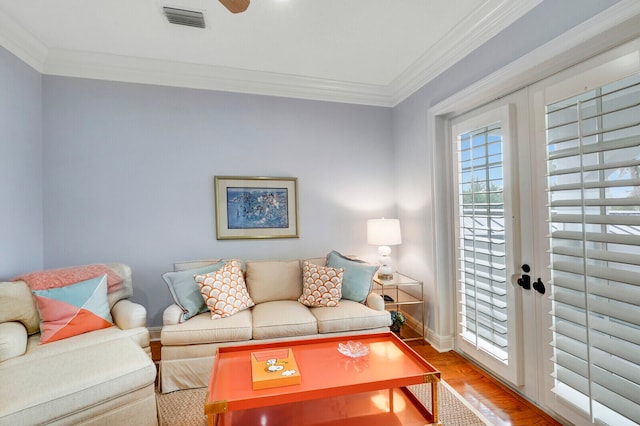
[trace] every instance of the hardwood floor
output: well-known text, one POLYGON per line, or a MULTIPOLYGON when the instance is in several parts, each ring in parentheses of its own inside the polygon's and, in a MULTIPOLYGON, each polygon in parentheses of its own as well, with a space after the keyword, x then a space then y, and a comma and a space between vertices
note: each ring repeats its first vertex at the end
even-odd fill
MULTIPOLYGON (((562 425, 527 401, 522 398, 455 352, 438 353, 431 345, 411 341, 410 346, 437 369, 441 372, 441 377, 494 425, 499 426, 562 425)), ((151 345, 153 359, 157 362, 160 360, 160 342, 154 341, 151 345)))
POLYGON ((431 345, 413 342, 409 345, 425 359, 441 372, 441 377, 494 425, 501 426, 532 425, 561 425, 561 424, 490 376, 455 352, 438 353, 431 345))

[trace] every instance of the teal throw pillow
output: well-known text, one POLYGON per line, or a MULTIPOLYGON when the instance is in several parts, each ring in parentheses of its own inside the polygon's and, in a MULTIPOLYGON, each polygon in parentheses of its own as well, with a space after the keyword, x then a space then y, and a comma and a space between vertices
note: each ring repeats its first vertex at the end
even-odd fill
POLYGON ((372 282, 374 275, 378 269, 378 265, 372 265, 362 261, 350 259, 335 251, 331 251, 327 257, 327 266, 335 269, 344 268, 342 287, 342 299, 345 299, 363 303, 370 292, 372 287, 372 282))
POLYGON ((225 264, 224 260, 210 265, 196 269, 174 272, 166 272, 161 276, 167 284, 175 303, 182 309, 183 313, 182 321, 185 321, 194 316, 200 313, 204 313, 209 311, 201 294, 198 286, 194 279, 194 275, 200 275, 215 271, 221 268, 225 264))

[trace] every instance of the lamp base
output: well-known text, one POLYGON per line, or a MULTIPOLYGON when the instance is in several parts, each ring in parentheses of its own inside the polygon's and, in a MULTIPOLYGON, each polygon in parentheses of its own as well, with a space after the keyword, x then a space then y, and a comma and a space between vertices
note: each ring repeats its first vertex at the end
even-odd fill
POLYGON ((393 274, 391 273, 385 273, 379 272, 377 275, 378 279, 385 281, 392 280, 393 278, 393 274))

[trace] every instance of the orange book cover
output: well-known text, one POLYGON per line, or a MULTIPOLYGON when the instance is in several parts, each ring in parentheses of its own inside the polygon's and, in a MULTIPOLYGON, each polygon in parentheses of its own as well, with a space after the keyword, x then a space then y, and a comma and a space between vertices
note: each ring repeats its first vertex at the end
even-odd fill
POLYGON ((299 384, 301 383, 301 378, 299 370, 294 357, 292 349, 287 348, 277 349, 252 352, 251 359, 253 390, 265 389, 275 387, 299 384))

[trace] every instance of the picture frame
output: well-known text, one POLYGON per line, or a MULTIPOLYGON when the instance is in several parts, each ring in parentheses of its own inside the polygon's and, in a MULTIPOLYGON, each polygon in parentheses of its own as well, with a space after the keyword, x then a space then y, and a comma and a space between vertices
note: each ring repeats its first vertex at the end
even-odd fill
POLYGON ((297 178, 285 177, 215 176, 214 181, 216 221, 216 236, 217 240, 238 239, 299 238, 297 190, 297 178))

